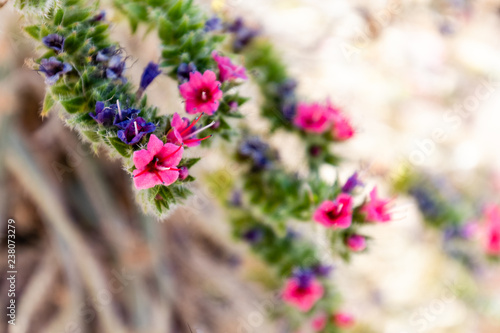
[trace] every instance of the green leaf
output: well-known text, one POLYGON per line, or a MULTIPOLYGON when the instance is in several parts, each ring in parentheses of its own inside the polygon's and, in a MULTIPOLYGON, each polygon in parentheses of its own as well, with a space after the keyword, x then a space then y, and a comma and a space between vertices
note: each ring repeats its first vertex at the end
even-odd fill
POLYGON ((171 22, 166 19, 166 18, 163 17, 159 19, 158 24, 158 31, 160 39, 165 42, 168 43, 172 40, 173 36, 173 26, 171 22))
POLYGON ((197 162, 201 160, 201 158, 185 158, 180 161, 179 165, 184 166, 186 166, 188 169, 195 165, 197 162))
POLYGON ((176 4, 173 6, 171 8, 168 12, 167 15, 173 20, 177 20, 181 18, 183 14, 183 2, 182 0, 178 0, 176 4))
POLYGON ((73 32, 72 34, 65 39, 64 46, 64 51, 69 54, 73 54, 74 53, 83 45, 83 41, 79 38, 77 37, 76 32, 73 32))
POLYGON ((37 40, 40 40, 40 27, 36 25, 31 25, 33 26, 28 26, 24 27, 24 30, 33 38, 37 40))
POLYGON ((183 199, 186 199, 191 193, 190 189, 189 191, 185 186, 179 185, 175 185, 177 186, 173 186, 169 187, 169 189, 174 195, 183 199))
POLYGON ((58 26, 59 25, 62 23, 64 15, 64 12, 62 8, 58 9, 54 16, 54 25, 58 26))
POLYGON ((128 145, 123 142, 117 137, 109 137, 108 140, 110 144, 114 147, 119 154, 127 158, 131 156, 132 151, 132 147, 128 145))
POLYGON ((52 95, 49 91, 47 91, 44 100, 41 115, 43 117, 45 117, 56 103, 52 95))
POLYGON ((146 7, 138 3, 128 3, 125 7, 125 9, 129 15, 129 17, 132 17, 138 21, 147 21, 148 19, 148 12, 146 7))
POLYGON ((72 10, 74 11, 67 10, 65 11, 62 23, 63 26, 67 27, 72 25, 78 22, 81 22, 87 19, 90 15, 90 10, 86 9, 79 8, 78 10, 72 10))
POLYGON ((82 131, 81 133, 88 139, 92 142, 96 143, 100 142, 100 136, 95 131, 91 131, 90 130, 86 131, 82 131))
POLYGON ((84 96, 78 96, 76 97, 60 101, 61 105, 65 108, 68 113, 76 113, 85 110, 86 104, 86 100, 84 96))

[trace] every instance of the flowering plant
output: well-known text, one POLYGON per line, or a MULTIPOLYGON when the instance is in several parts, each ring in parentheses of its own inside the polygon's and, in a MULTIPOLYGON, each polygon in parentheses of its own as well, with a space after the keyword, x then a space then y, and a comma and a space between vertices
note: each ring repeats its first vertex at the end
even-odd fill
MULTIPOLYGON (((39 3, 21 2, 19 8, 31 7, 34 24, 26 27, 26 31, 45 51, 35 62, 35 69, 45 76, 47 88, 42 114, 46 115, 57 102, 64 110, 63 119, 97 149, 104 146, 112 156, 120 158, 134 185, 139 201, 146 210, 163 217, 171 207, 189 194, 188 184, 194 180, 189 169, 201 159, 184 157, 185 150, 198 145, 209 147, 215 135, 235 144, 229 144, 228 155, 242 167, 232 188, 225 189, 239 198, 228 201, 228 195, 222 196, 228 204, 234 234, 248 241, 257 254, 275 270, 284 283, 282 289, 282 300, 309 318, 318 313, 332 313, 332 318, 320 331, 329 331, 346 326, 346 315, 338 312, 338 296, 328 279, 329 267, 319 259, 317 247, 290 227, 292 221, 313 221, 325 228, 328 241, 340 256, 347 260, 353 252, 365 251, 367 239, 359 230, 364 224, 388 221, 388 201, 378 199, 375 188, 369 199, 354 200, 361 195, 361 184, 355 174, 341 186, 339 179, 332 185, 318 176, 318 166, 323 163, 337 164, 338 158, 329 152, 330 141, 343 141, 353 136, 354 130, 344 115, 330 103, 298 103, 294 93, 295 83, 289 79, 267 44, 262 45, 262 56, 244 55, 248 68, 260 68, 268 75, 257 78, 265 98, 262 115, 271 122, 273 130, 284 128, 299 135, 306 142, 311 162, 309 175, 300 177, 286 169, 279 159, 279 153, 248 127, 243 124, 233 127, 231 118, 243 118, 238 108, 248 100, 240 96, 237 87, 248 78, 246 69, 221 52, 224 34, 217 32, 217 21, 206 21, 191 1, 160 2, 117 0, 114 5, 128 18, 134 33, 141 23, 157 30, 161 43, 161 62, 146 65, 137 88, 126 75, 127 64, 123 49, 109 37, 109 25, 104 14, 82 0, 64 0, 60 3, 49 3, 39 12, 39 3), (161 74, 165 74, 177 82, 186 113, 197 117, 191 120, 178 114, 159 116, 156 107, 149 105, 144 91, 161 74), (197 137, 204 130, 208 136, 197 137)), ((236 36, 232 46, 235 51, 243 50, 257 33, 237 21, 225 29, 236 36)))

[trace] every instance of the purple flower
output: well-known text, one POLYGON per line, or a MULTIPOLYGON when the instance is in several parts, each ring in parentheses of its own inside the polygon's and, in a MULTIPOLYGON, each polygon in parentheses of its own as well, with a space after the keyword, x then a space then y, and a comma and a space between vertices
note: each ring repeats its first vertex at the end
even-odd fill
POLYGON ((233 44, 233 48, 236 52, 240 51, 247 45, 251 42, 253 38, 259 34, 259 30, 252 29, 245 26, 243 20, 239 17, 234 23, 229 26, 228 30, 234 33, 235 37, 233 44))
POLYGON ((145 90, 151 83, 161 72, 158 65, 152 62, 149 62, 142 75, 140 85, 140 89, 145 90))
POLYGON ((123 110, 122 110, 118 106, 117 111, 118 111, 115 116, 113 123, 116 126, 122 129, 124 129, 128 126, 131 121, 137 118, 139 113, 140 113, 140 110, 136 109, 130 108, 123 110))
POLYGON ((101 101, 97 101, 95 109, 95 113, 90 113, 90 115, 95 121, 104 126, 110 126, 114 124, 114 119, 115 121, 117 107, 116 105, 112 105, 107 107, 105 107, 105 103, 101 101))
POLYGON ((65 39, 63 36, 56 34, 50 34, 45 37, 42 38, 42 40, 43 44, 49 48, 50 48, 57 52, 55 53, 59 53, 63 52, 64 47, 65 39))
POLYGON ((308 288, 311 282, 314 278, 314 273, 309 269, 305 269, 299 268, 294 271, 293 276, 298 282, 299 288, 305 289, 308 288))
POLYGON ((294 102, 288 102, 284 103, 281 109, 281 112, 284 119, 290 122, 295 118, 297 110, 297 104, 294 102))
POLYGON ((157 127, 152 123, 147 123, 142 117, 137 117, 129 122, 125 129, 119 130, 117 134, 119 139, 125 143, 129 145, 133 145, 140 141, 145 134, 152 133, 157 127))
POLYGON ((277 93, 281 99, 293 99, 295 96, 295 91, 297 86, 297 82, 295 80, 291 79, 286 79, 285 81, 278 85, 277 89, 277 93))
POLYGON ((248 230, 242 234, 242 238, 249 242, 250 244, 254 244, 258 243, 263 239, 264 233, 262 229, 260 228, 253 228, 248 230))
POLYGON ((242 192, 239 190, 234 190, 231 195, 230 203, 232 206, 239 207, 242 205, 242 192))
POLYGON ((347 193, 351 193, 357 186, 361 186, 364 184, 359 180, 358 176, 358 172, 355 172, 352 176, 348 178, 348 179, 342 188, 342 192, 347 193))
POLYGON ((239 155, 242 159, 252 161, 252 171, 260 171, 272 168, 273 160, 279 159, 278 158, 277 152, 271 149, 269 145, 262 141, 257 137, 250 137, 242 142, 239 147, 238 152, 239 155))
POLYGON ((91 20, 91 22, 100 22, 105 20, 106 16, 106 13, 103 9, 99 14, 95 15, 91 20))
POLYGON ((333 268, 334 267, 327 265, 319 264, 312 267, 312 269, 313 273, 317 276, 322 277, 327 277, 331 272, 333 268))
POLYGON ((123 61, 121 56, 119 55, 113 55, 109 60, 106 70, 106 76, 108 79, 115 80, 119 79, 123 82, 126 82, 126 79, 121 75, 124 73, 125 67, 125 61, 123 61))
POLYGON ((190 80, 190 73, 194 73, 198 70, 194 63, 190 62, 189 64, 183 63, 180 64, 177 70, 177 73, 178 81, 182 83, 186 82, 190 80))
POLYGON ((47 59, 42 59, 38 72, 39 71, 45 74, 46 78, 45 80, 46 84, 51 85, 55 84, 59 80, 61 76, 71 71, 73 67, 67 63, 64 63, 58 60, 54 57, 47 59))
POLYGON ((219 31, 223 29, 223 27, 221 19, 216 16, 214 16, 205 22, 204 32, 216 31, 219 31))
POLYGON ((96 56, 96 61, 101 62, 105 62, 109 61, 111 57, 117 54, 118 52, 115 47, 116 46, 111 46, 98 51, 98 52, 96 56))

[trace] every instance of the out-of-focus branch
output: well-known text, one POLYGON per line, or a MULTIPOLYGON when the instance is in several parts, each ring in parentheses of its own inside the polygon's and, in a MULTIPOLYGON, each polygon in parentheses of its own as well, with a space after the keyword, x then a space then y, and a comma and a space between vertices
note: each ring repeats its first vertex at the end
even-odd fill
MULTIPOLYGON (((69 250, 76 262, 89 290, 93 297, 98 297, 99 290, 109 290, 101 268, 82 237, 74 227, 68 214, 63 207, 61 201, 54 188, 49 182, 30 155, 18 133, 7 126, 7 130, 3 132, 4 136, 3 140, 6 145, 6 152, 4 161, 7 168, 17 179, 40 209, 52 229, 58 233, 67 245, 69 250)), ((121 321, 117 312, 112 305, 103 307, 101 313, 101 319, 106 332, 121 333, 128 332, 121 321)))

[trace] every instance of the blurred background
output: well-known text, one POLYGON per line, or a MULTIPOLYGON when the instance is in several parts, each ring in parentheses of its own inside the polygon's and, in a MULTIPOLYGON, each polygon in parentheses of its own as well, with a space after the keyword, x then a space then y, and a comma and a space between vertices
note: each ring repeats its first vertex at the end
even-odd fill
MULTIPOLYGON (((500 180, 498 146, 500 135, 500 1, 482 0, 387 1, 299 0, 198 0, 202 7, 234 18, 242 17, 272 42, 298 83, 298 94, 306 101, 330 99, 349 114, 358 130, 355 138, 335 148, 345 161, 338 172, 346 175, 361 169, 365 183, 378 184, 385 196, 397 196, 392 223, 369 230, 372 240, 369 253, 358 256, 348 265, 336 260, 333 278, 345 301, 344 308, 356 316, 358 323, 352 332, 412 333, 417 332, 449 333, 500 332, 500 269, 494 264, 479 260, 472 269, 463 265, 445 250, 442 231, 426 227, 416 199, 393 190, 404 169, 428 176, 458 205, 468 205, 477 212, 485 202, 499 203, 500 180)), ((30 41, 20 30, 21 20, 8 1, 0 10, 0 223, 2 251, 6 250, 4 233, 8 217, 17 221, 18 316, 15 328, 1 321, 0 332, 282 332, 278 323, 265 319, 265 312, 279 300, 261 284, 271 274, 245 247, 232 239, 222 209, 218 205, 210 188, 199 181, 194 189, 195 195, 163 222, 144 216, 136 205, 130 180, 117 162, 81 143, 75 133, 64 126, 55 111, 42 120, 39 113, 44 93, 43 78, 24 64, 35 54, 30 41)), ((146 62, 158 60, 156 36, 130 37, 129 27, 111 7, 106 10, 114 23, 113 34, 131 57, 127 74, 137 82, 146 62)), ((151 86, 148 96, 164 113, 183 112, 176 84, 163 77, 151 86)), ((293 140, 279 134, 273 140, 289 164, 299 163, 293 140)), ((217 168, 217 153, 203 152, 208 162, 196 168, 199 176, 217 168)), ((0 304, 6 304, 8 286, 5 282, 6 260, 0 262, 0 304)), ((257 102, 250 102, 243 108, 252 123, 260 124, 257 102)), ((258 100, 258 90, 252 83, 244 84, 243 93, 258 100)), ((466 250, 474 254, 482 251, 475 241, 466 250)))

